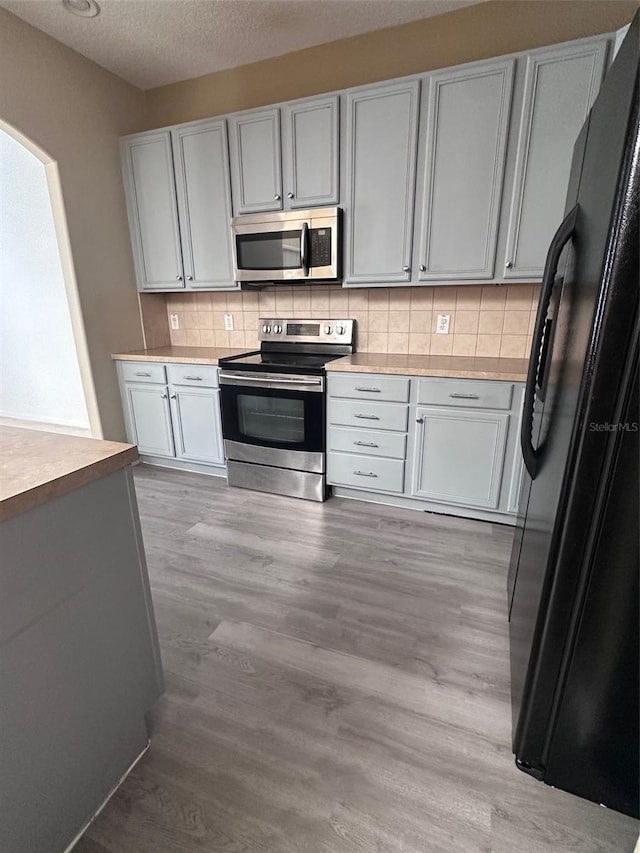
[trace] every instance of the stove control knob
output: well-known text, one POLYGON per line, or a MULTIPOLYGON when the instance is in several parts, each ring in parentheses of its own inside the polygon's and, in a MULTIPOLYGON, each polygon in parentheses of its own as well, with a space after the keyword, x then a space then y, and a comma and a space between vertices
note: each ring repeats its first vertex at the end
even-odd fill
POLYGON ((262 332, 266 334, 267 334, 271 333, 272 329, 271 325, 265 324, 263 324, 262 328, 262 332))
POLYGON ((325 335, 331 335, 331 334, 333 330, 331 326, 330 325, 326 325, 323 330, 325 335))
POLYGON ((344 325, 339 325, 335 327, 335 332, 339 335, 343 335, 346 333, 346 329, 344 325))
POLYGON ((273 328, 274 333, 279 334, 283 332, 283 328, 282 325, 278 324, 275 324, 273 328))

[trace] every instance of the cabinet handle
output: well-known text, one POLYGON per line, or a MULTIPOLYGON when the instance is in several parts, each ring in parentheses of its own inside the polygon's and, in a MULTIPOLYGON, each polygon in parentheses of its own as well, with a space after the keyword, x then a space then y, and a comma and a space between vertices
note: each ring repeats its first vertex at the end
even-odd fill
POLYGON ((456 393, 450 393, 449 396, 450 398, 459 399, 475 399, 475 400, 479 399, 479 395, 474 394, 456 393))
POLYGON ((425 272, 426 270, 426 265, 420 263, 419 268, 421 272, 425 272))
POLYGON ((274 200, 280 200, 281 198, 280 194, 275 194, 274 196, 274 200))
POLYGON ((138 371, 139 372, 134 372, 135 377, 136 376, 143 377, 150 377, 152 373, 148 372, 144 372, 138 371))
POLYGON ((182 281, 182 276, 180 275, 176 275, 176 280, 178 281, 182 281))
POLYGON ((191 275, 187 275, 187 280, 189 281, 193 281, 193 276, 191 275))
POLYGON ((374 442, 370 442, 357 440, 353 442, 354 445, 366 447, 372 447, 376 448, 380 446, 374 442))
POLYGON ((406 265, 404 265, 402 269, 403 269, 403 272, 408 273, 409 273, 411 269, 410 266, 406 265))
POLYGON ((171 397, 171 399, 177 399, 177 395, 176 394, 172 394, 171 397))
POLYGON ((360 419, 376 420, 380 420, 380 417, 375 415, 369 415, 358 413, 359 414, 354 414, 354 417, 360 419))
POLYGON ((505 267, 508 269, 512 269, 513 267, 513 263, 512 261, 508 261, 505 263, 505 267))
POLYGON ((186 375, 182 377, 184 380, 195 381, 202 381, 202 377, 200 376, 196 376, 186 375))
POLYGON ((421 424, 425 423, 424 422, 424 418, 423 417, 420 417, 416 418, 416 423, 421 424))
POLYGON ((376 387, 356 386, 354 390, 362 392, 381 393, 381 389, 376 387))
POLYGON ((378 476, 376 473, 372 472, 365 472, 357 470, 353 472, 353 474, 359 476, 377 478, 378 476))
POLYGON ((168 395, 166 393, 162 393, 161 396, 162 399, 167 399, 168 395))
POLYGON ((289 199, 293 199, 294 197, 294 193, 290 192, 286 194, 289 199))

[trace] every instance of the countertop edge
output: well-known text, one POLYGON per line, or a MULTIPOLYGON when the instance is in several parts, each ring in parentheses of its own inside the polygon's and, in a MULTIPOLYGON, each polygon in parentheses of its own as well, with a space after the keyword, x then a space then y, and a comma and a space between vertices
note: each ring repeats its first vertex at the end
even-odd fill
POLYGON ((129 446, 104 458, 91 462, 65 474, 7 497, 0 501, 0 521, 4 521, 40 506, 56 498, 64 495, 76 489, 124 468, 138 460, 139 456, 137 447, 129 446))

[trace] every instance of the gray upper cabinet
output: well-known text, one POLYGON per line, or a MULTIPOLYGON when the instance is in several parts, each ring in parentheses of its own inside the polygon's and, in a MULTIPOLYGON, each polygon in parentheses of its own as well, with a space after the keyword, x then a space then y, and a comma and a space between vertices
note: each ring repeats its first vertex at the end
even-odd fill
POLYGON ((601 84, 605 66, 609 38, 602 37, 533 53, 527 59, 524 100, 518 139, 514 181, 508 223, 504 275, 508 279, 536 279, 542 276, 547 248, 556 229, 562 221, 574 143, 601 84))
POLYGON ((339 199, 339 101, 337 96, 285 104, 282 108, 282 145, 284 180, 284 207, 291 209, 337 204, 339 199))
POLYGON ((511 59, 454 69, 429 75, 424 85, 423 100, 426 116, 424 137, 424 178, 421 197, 421 215, 417 214, 418 280, 423 281, 454 279, 458 281, 493 279, 494 273, 499 216, 510 114, 515 61, 511 59))
POLYGON ((345 281, 350 284, 409 282, 411 278, 411 263, 419 98, 419 80, 409 81, 352 91, 347 94, 346 173, 346 260, 345 281))
POLYGON ((184 286, 170 131, 158 131, 123 139, 122 144, 123 169, 134 261, 139 290, 174 290, 184 286))
POLYGON ((226 124, 224 119, 183 126, 172 131, 177 196, 185 280, 188 287, 212 289, 234 288, 230 225, 231 205, 226 124))
POLYGON ((235 214, 250 213, 282 209, 281 147, 280 142, 280 110, 275 107, 235 115, 229 118, 229 138, 233 205, 235 214))

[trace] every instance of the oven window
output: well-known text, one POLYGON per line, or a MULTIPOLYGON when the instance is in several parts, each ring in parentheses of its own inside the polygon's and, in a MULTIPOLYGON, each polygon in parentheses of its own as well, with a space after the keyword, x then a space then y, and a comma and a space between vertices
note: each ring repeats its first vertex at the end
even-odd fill
POLYGON ((296 269, 301 268, 301 230, 279 231, 236 235, 236 244, 238 268, 244 270, 267 270, 296 269))
POLYGON ((296 444, 303 443, 305 438, 304 415, 304 401, 300 399, 291 399, 279 397, 262 396, 240 393, 237 398, 238 416, 240 431, 243 436, 275 444, 296 444))

